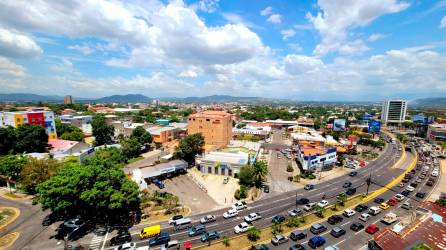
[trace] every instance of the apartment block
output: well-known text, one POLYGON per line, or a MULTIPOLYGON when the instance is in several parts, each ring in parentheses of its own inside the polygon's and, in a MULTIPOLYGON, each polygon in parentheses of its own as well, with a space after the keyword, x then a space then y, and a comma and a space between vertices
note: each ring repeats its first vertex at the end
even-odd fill
POLYGON ((188 134, 200 133, 204 136, 206 145, 213 145, 218 148, 222 148, 229 144, 232 137, 232 115, 226 112, 222 111, 211 111, 209 110, 198 113, 192 114, 188 117, 188 134))
POLYGON ((54 112, 41 109, 35 109, 31 111, 7 112, 0 112, 0 126, 11 126, 16 128, 23 124, 33 124, 40 125, 45 129, 49 139, 56 139, 57 137, 55 123, 54 118, 54 112))

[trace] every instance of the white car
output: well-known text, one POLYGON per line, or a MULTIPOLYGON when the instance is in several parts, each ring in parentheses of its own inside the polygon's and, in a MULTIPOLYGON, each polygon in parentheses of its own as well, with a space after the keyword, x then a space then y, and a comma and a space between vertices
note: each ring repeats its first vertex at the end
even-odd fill
POLYGON ((129 242, 115 248, 113 249, 116 250, 135 250, 136 248, 136 243, 134 242, 129 242))
POLYGON ((313 203, 309 203, 304 206, 304 210, 306 211, 310 211, 316 207, 316 203, 314 201, 313 203))
POLYGON ((409 187, 406 187, 406 191, 407 190, 411 192, 412 192, 416 189, 415 188, 411 186, 407 186, 409 187))
POLYGON ((238 210, 242 210, 247 208, 247 205, 239 201, 235 202, 232 206, 232 208, 238 210))
POLYGON ((250 226, 248 223, 244 222, 243 222, 238 225, 234 227, 234 231, 237 235, 238 234, 245 232, 250 228, 253 226, 250 226))
POLYGON ((370 214, 366 213, 362 213, 359 218, 359 220, 361 220, 365 222, 369 220, 371 216, 370 214))
POLYGON ((260 214, 256 213, 251 213, 247 215, 244 218, 245 221, 249 223, 253 222, 254 221, 258 220, 262 218, 260 214))
POLYGON ((200 219, 200 223, 203 224, 209 223, 215 221, 216 221, 216 217, 213 215, 207 215, 205 216, 200 219))
POLYGON ((350 217, 356 214, 356 212, 354 210, 350 209, 346 209, 345 211, 344 209, 343 215, 347 217, 350 217))
POLYGON ((399 201, 401 201, 405 199, 405 196, 400 194, 397 194, 393 197, 399 201))
POLYGON ((437 177, 439 175, 438 171, 433 171, 431 174, 432 177, 437 177))
POLYGON ((327 200, 322 200, 316 205, 322 208, 326 207, 329 203, 327 200))
POLYGON ((223 214, 223 217, 226 219, 234 217, 238 215, 238 211, 235 209, 231 209, 229 210, 223 214))

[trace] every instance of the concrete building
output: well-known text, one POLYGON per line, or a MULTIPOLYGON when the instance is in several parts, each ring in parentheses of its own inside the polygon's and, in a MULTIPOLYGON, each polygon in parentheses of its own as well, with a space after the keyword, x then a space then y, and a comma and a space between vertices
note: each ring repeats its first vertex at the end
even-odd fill
POLYGON ((71 104, 75 103, 73 101, 73 97, 70 95, 65 95, 64 98, 64 104, 71 104))
POLYGON ((392 123, 401 123, 405 121, 406 114, 407 110, 407 101, 403 100, 387 100, 383 103, 381 115, 381 120, 383 124, 392 123))
POLYGON ((446 124, 439 124, 435 123, 437 124, 429 124, 426 136, 426 139, 431 143, 435 143, 439 142, 446 141, 446 124))
POLYGON ((45 130, 50 140, 51 139, 56 139, 57 137, 54 116, 54 112, 45 110, 37 108, 30 111, 8 112, 0 112, 0 126, 11 126, 16 128, 23 124, 32 124, 41 125, 45 130))
POLYGON ((327 169, 333 167, 337 160, 337 151, 336 147, 325 146, 319 143, 303 141, 301 141, 293 148, 297 151, 296 155, 299 162, 304 170, 327 169))
POLYGON ((232 153, 213 151, 196 158, 196 165, 199 171, 203 173, 210 174, 215 174, 229 176, 233 176, 239 173, 242 166, 248 164, 249 160, 249 154, 242 152, 232 153))
POLYGON ((232 115, 226 112, 222 111, 205 111, 199 113, 191 114, 188 118, 188 134, 200 133, 204 136, 206 144, 215 146, 218 148, 222 148, 229 144, 232 137, 232 115))
POLYGON ((179 160, 175 160, 163 163, 157 165, 140 168, 133 169, 131 175, 131 179, 136 182, 139 186, 140 190, 147 188, 147 184, 151 183, 155 179, 162 179, 167 178, 173 175, 179 174, 186 173, 188 165, 185 161, 179 160))
POLYGON ((83 133, 88 134, 92 134, 92 128, 91 123, 93 119, 92 115, 80 116, 66 115, 62 115, 58 118, 62 121, 60 122, 67 124, 77 127, 82 130, 83 133))

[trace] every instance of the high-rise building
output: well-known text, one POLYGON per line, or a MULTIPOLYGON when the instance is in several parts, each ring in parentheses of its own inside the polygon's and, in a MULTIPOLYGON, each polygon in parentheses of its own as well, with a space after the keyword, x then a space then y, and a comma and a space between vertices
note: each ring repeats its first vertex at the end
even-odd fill
POLYGON ((64 104, 73 104, 73 99, 71 95, 65 95, 64 98, 64 104))
POLYGON ((195 114, 191 114, 188 118, 188 134, 202 133, 205 139, 205 143, 208 145, 213 145, 219 148, 226 147, 224 146, 228 145, 232 137, 232 115, 226 112, 222 111, 205 111, 195 114))
POLYGON ((0 112, 0 126, 11 126, 16 128, 23 124, 33 124, 40 125, 45 129, 49 139, 56 139, 57 137, 54 117, 54 113, 51 111, 37 109, 30 111, 8 112, 0 112))
POLYGON ((407 108, 407 101, 403 100, 385 100, 383 104, 381 116, 381 120, 383 124, 392 123, 401 123, 405 121, 405 119, 407 108))

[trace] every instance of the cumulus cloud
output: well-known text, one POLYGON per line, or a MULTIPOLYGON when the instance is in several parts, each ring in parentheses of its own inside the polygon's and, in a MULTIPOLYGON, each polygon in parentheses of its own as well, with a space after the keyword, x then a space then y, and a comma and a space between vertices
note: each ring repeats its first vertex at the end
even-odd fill
POLYGON ((278 24, 282 22, 282 16, 279 14, 273 14, 266 20, 269 22, 270 22, 274 24, 278 24))
POLYGON ((4 57, 0 57, 0 75, 3 74, 5 74, 16 77, 23 77, 25 74, 25 68, 12 62, 6 58, 4 57))
POLYGON ((442 28, 446 28, 446 16, 444 16, 441 21, 440 24, 440 26, 438 27, 442 28))
POLYGON ((219 0, 201 0, 197 2, 192 4, 190 7, 194 10, 198 10, 209 13, 212 13, 216 11, 218 7, 219 0))
POLYGON ((0 27, 0 55, 8 57, 14 57, 27 58, 39 56, 43 51, 35 42, 32 38, 22 33, 17 32, 12 30, 8 30, 0 27))
POLYGON ((295 36, 296 35, 296 31, 292 29, 284 29, 286 30, 281 30, 281 32, 283 40, 287 40, 287 39, 295 36))
POLYGON ((69 46, 68 45, 68 49, 75 50, 82 53, 82 54, 86 55, 90 54, 94 52, 94 49, 87 44, 87 43, 83 43, 81 44, 77 44, 69 46))
POLYGON ((273 7, 269 6, 267 7, 260 12, 261 15, 264 16, 268 16, 272 14, 272 8, 273 7))
POLYGON ((313 25, 315 29, 319 32, 321 39, 320 43, 315 47, 314 54, 319 56, 323 56, 331 52, 338 51, 348 39, 348 33, 350 29, 366 26, 382 15, 399 12, 409 7, 409 3, 398 0, 378 0, 372 1, 348 0, 340 2, 328 0, 319 0, 318 3, 320 10, 316 15, 307 12, 307 18, 313 25))
POLYGON ((383 34, 375 33, 373 34, 371 34, 368 38, 367 40, 370 42, 373 42, 384 38, 385 36, 383 34))

